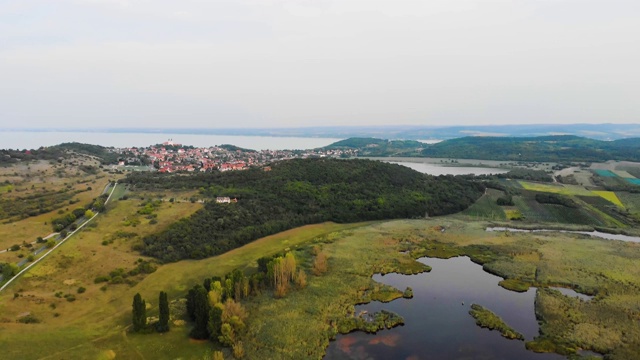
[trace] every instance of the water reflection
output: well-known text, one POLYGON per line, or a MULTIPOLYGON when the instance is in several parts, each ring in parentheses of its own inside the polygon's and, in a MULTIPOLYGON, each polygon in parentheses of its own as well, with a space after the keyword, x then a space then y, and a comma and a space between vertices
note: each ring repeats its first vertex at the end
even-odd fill
POLYGON ((480 266, 471 262, 467 256, 449 259, 422 258, 418 260, 434 268, 430 273, 409 276, 396 274, 374 275, 375 280, 403 290, 408 286, 413 288, 414 299, 399 299, 387 304, 376 302, 356 307, 356 312, 366 310, 370 312, 385 309, 396 312, 405 318, 405 326, 383 331, 373 335, 358 332, 340 336, 330 344, 325 359, 534 359, 562 359, 558 354, 537 354, 526 350, 522 341, 504 339, 499 332, 480 328, 468 313, 471 304, 476 303, 484 306, 503 318, 507 323, 530 340, 538 334, 538 326, 534 313, 535 288, 523 293, 512 292, 497 286, 501 278, 484 272, 480 266))
POLYGON ((570 297, 572 297, 580 299, 584 301, 590 301, 594 297, 589 295, 583 294, 577 292, 572 289, 557 287, 552 287, 550 288, 558 291, 564 295, 570 297))
POLYGON ((485 231, 498 231, 521 232, 555 232, 588 235, 594 237, 610 240, 618 240, 628 242, 640 242, 640 237, 631 236, 619 234, 613 234, 596 231, 590 231, 592 232, 584 231, 556 230, 550 229, 540 229, 530 230, 513 228, 503 227, 488 227, 485 231))
POLYGON ((389 163, 402 165, 423 173, 436 176, 441 175, 467 175, 471 174, 476 175, 480 175, 499 174, 508 172, 508 170, 496 168, 482 167, 451 166, 446 166, 432 163, 414 162, 409 162, 387 161, 389 163))

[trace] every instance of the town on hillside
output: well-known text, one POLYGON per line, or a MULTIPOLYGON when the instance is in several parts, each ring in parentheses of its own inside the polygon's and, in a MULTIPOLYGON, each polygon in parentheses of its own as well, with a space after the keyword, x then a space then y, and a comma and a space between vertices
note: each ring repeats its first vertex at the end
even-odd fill
POLYGON ((179 144, 170 139, 161 144, 143 147, 112 148, 113 152, 119 155, 118 164, 112 166, 112 170, 125 170, 129 169, 144 170, 155 170, 166 173, 179 172, 189 172, 226 171, 243 170, 252 167, 263 167, 268 171, 267 164, 277 161, 299 158, 321 158, 325 157, 340 158, 357 157, 358 149, 325 149, 321 148, 304 150, 253 150, 240 148, 232 145, 223 145, 207 147, 196 147, 179 144))

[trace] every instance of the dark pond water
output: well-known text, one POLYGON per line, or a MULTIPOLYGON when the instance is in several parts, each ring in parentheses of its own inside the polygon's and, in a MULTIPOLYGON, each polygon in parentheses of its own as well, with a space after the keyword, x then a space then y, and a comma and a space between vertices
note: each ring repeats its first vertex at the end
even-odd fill
POLYGON ((558 291, 564 295, 570 297, 572 297, 580 299, 584 301, 589 301, 593 299, 593 296, 588 295, 579 293, 571 289, 564 288, 558 287, 550 287, 553 289, 558 291))
POLYGON ((418 260, 434 268, 430 273, 409 276, 396 274, 374 275, 375 280, 403 290, 408 286, 413 288, 414 299, 399 299, 386 304, 377 302, 356 307, 356 313, 365 310, 370 312, 385 309, 398 313, 405 318, 405 325, 373 335, 359 332, 339 336, 329 346, 325 359, 509 359, 527 360, 564 359, 557 354, 537 354, 526 350, 523 341, 504 339, 499 332, 480 328, 468 313, 471 303, 480 304, 503 318, 507 324, 523 334, 528 341, 538 334, 538 326, 534 313, 535 288, 523 293, 512 292, 497 286, 501 278, 484 272, 480 266, 471 262, 467 256, 449 259, 422 258, 418 260))

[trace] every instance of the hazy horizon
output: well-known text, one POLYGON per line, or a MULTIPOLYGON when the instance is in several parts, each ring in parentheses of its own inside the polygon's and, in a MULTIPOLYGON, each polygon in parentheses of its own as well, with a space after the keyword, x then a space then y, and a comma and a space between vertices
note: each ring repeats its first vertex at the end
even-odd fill
POLYGON ((468 0, 451 1, 269 0, 174 1, 117 0, 10 0, 0 3, 0 115, 4 128, 241 128, 254 129, 329 126, 379 126, 396 124, 430 126, 536 124, 640 124, 640 110, 635 99, 640 79, 636 64, 640 61, 640 3, 623 0, 490 1, 468 0))

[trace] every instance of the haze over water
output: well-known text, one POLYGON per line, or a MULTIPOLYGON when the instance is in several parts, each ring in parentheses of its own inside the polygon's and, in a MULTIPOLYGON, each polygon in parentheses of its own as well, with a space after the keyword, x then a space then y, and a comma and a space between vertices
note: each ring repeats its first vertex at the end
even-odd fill
POLYGON ((336 138, 271 137, 259 136, 204 135, 157 133, 117 133, 95 132, 36 132, 14 131, 0 131, 1 140, 0 149, 36 149, 42 146, 51 146, 66 142, 78 142, 111 147, 142 147, 162 143, 170 139, 177 143, 199 147, 208 147, 216 145, 229 144, 249 149, 260 150, 309 149, 323 147, 340 140, 336 138))

